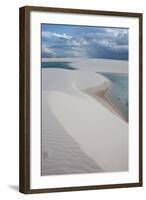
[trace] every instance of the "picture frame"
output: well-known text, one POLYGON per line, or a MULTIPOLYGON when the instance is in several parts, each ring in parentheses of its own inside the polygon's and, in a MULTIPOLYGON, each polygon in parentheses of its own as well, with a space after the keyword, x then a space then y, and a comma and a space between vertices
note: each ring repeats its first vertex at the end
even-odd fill
POLYGON ((138 187, 142 186, 142 13, 87 10, 60 8, 25 6, 20 8, 19 14, 20 20, 20 88, 19 92, 20 96, 19 100, 20 104, 19 159, 19 191, 25 194, 52 192, 58 192, 88 190, 115 188, 138 187), (95 88, 96 78, 100 79, 99 84, 103 79, 103 75, 105 80, 109 79, 114 86, 114 79, 120 80, 120 88, 123 83, 122 76, 126 77, 126 87, 118 89, 114 88, 111 99, 112 103, 109 105, 101 96, 93 100, 93 93, 95 88), (95 133, 99 131, 90 128, 98 124, 93 121, 103 118, 101 126, 107 126, 108 131, 100 129, 102 135, 98 136, 95 133), (73 77, 72 87, 79 94, 72 93, 70 89, 63 91, 73 77), (116 104, 117 100, 122 101, 126 93, 127 97, 125 105, 128 107, 125 112, 123 104, 116 104), (52 116, 47 114, 53 112, 55 116, 61 124, 61 129, 52 116), (101 110, 101 115, 95 112, 96 106, 92 108, 96 100, 99 106, 97 110, 101 110), (46 127, 54 133, 50 136, 46 135, 46 127), (52 110, 47 112, 46 104, 44 103, 46 100, 52 110), (115 101, 113 97, 115 93, 119 95, 115 101), (62 138, 70 137, 68 139, 58 139, 60 133, 62 138), (94 164, 99 164, 99 168, 93 167, 94 164), (114 134, 115 129, 119 135, 118 137, 114 134), (101 68, 95 68, 100 63, 101 68), (119 94, 116 90, 125 92, 119 94), (87 131, 84 136, 80 133, 87 131), (47 90, 47 97, 43 96, 47 90), (78 148, 77 155, 74 151, 78 148), (93 77, 87 77, 94 73, 93 77), (120 78, 114 76, 120 74, 120 78), (84 97, 88 102, 84 102, 84 97), (113 128, 109 125, 113 123, 113 128), (96 140, 97 144, 92 144, 96 140), (120 161, 122 165, 117 165, 120 161), (109 135, 106 138, 104 134, 109 135), (63 84, 64 80, 68 81, 63 84), (65 131, 61 132, 64 127, 65 131), (82 80, 84 76, 86 80, 82 80), (116 114, 114 110, 118 110, 116 114), (92 121, 89 120, 93 117, 92 121))

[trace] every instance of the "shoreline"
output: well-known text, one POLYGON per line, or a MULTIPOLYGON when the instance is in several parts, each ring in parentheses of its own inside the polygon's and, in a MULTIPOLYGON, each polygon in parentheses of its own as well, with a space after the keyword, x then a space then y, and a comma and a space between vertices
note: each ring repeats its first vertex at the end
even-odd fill
POLYGON ((111 81, 107 79, 107 82, 104 82, 103 85, 97 87, 91 88, 86 89, 85 92, 89 95, 94 98, 104 106, 110 111, 114 114, 122 119, 127 122, 125 118, 120 111, 120 109, 116 106, 115 106, 113 101, 112 103, 112 101, 108 96, 107 94, 106 96, 107 91, 109 91, 112 86, 112 82, 111 81))
MULTIPOLYGON (((127 124, 128 122, 126 118, 127 117, 123 115, 118 107, 119 106, 114 105, 114 101, 112 101, 112 98, 111 100, 109 96, 108 98, 108 94, 107 96, 105 92, 104 97, 110 105, 114 108, 121 119, 123 119, 127 124)), ((109 89, 110 91, 110 88, 109 89)))

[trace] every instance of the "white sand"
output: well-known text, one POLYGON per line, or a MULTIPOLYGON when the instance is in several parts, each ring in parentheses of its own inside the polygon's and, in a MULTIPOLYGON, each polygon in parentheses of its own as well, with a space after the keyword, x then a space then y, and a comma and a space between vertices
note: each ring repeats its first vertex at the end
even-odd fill
MULTIPOLYGON (((123 73, 127 73, 126 65, 127 62, 108 60, 110 61, 98 59, 92 61, 88 59, 86 61, 82 60, 79 60, 72 64, 76 68, 81 69, 81 70, 50 69, 42 69, 42 86, 45 93, 44 97, 47 101, 48 105, 59 122, 67 133, 79 144, 81 149, 105 171, 123 171, 128 170, 128 124, 123 120, 119 116, 112 112, 102 103, 86 93, 85 94, 85 90, 96 87, 100 89, 106 84, 108 87, 109 81, 102 76, 96 73, 89 71, 88 68, 91 67, 93 72, 95 67, 101 71, 101 68, 104 72, 123 73), (87 69, 82 71, 82 64, 87 69)), ((50 119, 47 119, 44 125, 43 129, 45 130, 49 129, 49 123, 50 119)))

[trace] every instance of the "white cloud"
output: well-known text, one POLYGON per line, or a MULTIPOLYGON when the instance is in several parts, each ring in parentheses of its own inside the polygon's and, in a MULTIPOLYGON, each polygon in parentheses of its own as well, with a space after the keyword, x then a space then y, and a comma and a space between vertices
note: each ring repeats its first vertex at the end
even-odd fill
POLYGON ((70 36, 65 33, 61 34, 53 33, 53 36, 55 36, 59 38, 62 38, 67 39, 67 40, 72 38, 72 36, 70 36))
POLYGON ((113 37, 114 38, 112 39, 117 38, 120 40, 122 38, 127 38, 128 36, 128 29, 120 29, 112 28, 114 29, 106 28, 106 35, 108 36, 109 34, 109 37, 113 37))
POLYGON ((52 48, 47 47, 45 44, 42 46, 42 51, 43 53, 47 53, 52 55, 56 55, 55 50, 52 48))
POLYGON ((116 51, 121 50, 127 50, 128 49, 128 45, 119 45, 115 42, 108 40, 102 40, 98 41, 98 45, 99 44, 102 46, 113 49, 114 50, 118 50, 116 51))
POLYGON ((66 34, 67 33, 60 34, 56 33, 48 32, 43 31, 42 33, 42 37, 47 37, 48 38, 55 37, 69 40, 70 39, 73 37, 66 34))
POLYGON ((48 38, 52 37, 52 33, 50 32, 48 32, 42 31, 42 37, 48 37, 48 38))
POLYGON ((75 40, 72 40, 70 43, 71 45, 76 46, 80 46, 81 44, 81 43, 75 40))

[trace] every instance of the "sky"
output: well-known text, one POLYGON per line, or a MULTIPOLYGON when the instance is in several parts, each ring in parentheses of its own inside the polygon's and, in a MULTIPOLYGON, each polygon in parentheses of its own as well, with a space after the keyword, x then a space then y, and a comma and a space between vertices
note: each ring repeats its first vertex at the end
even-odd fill
POLYGON ((65 25, 45 24, 41 24, 41 34, 42 50, 41 55, 42 53, 42 58, 59 57, 63 57, 76 58, 76 57, 83 58, 100 58, 118 60, 128 60, 128 28, 121 28, 99 27, 87 26, 65 25))

